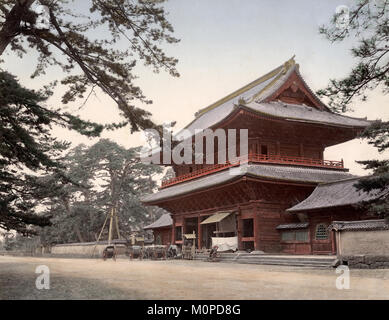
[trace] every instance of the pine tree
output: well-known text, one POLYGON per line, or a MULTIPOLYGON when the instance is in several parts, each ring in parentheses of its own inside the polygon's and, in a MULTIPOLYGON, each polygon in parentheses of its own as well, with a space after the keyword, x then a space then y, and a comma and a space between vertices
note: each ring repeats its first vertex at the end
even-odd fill
POLYGON ((139 60, 156 72, 164 70, 173 76, 179 76, 176 69, 177 59, 167 56, 161 48, 163 43, 173 44, 179 41, 171 35, 174 30, 166 18, 166 14, 162 6, 165 0, 80 0, 76 1, 60 0, 0 0, 0 55, 9 47, 15 55, 23 57, 27 51, 35 50, 39 55, 35 72, 32 77, 44 74, 48 67, 55 66, 61 68, 65 76, 60 82, 68 88, 62 98, 62 102, 66 103, 85 96, 89 97, 95 88, 99 88, 114 101, 125 118, 124 122, 114 125, 120 127, 129 124, 134 131, 156 127, 150 119, 150 113, 133 105, 136 100, 147 104, 152 103, 144 95, 139 87, 133 83, 135 79, 134 68, 139 60), (81 6, 89 8, 90 13, 86 16, 78 11, 81 6), (124 49, 120 49, 120 43, 127 43, 124 49), (95 37, 90 36, 93 29, 95 37), (105 39, 102 35, 108 35, 105 39))
MULTIPOLYGON (((151 222, 149 208, 144 207, 140 200, 142 195, 152 192, 156 187, 155 176, 163 172, 160 166, 143 164, 139 156, 140 148, 134 148, 126 149, 107 139, 102 139, 90 147, 80 145, 70 151, 63 160, 67 167, 66 175, 77 184, 64 185, 62 194, 58 192, 51 200, 47 214, 52 216, 53 226, 44 229, 41 233, 42 242, 48 244, 74 242, 95 241, 103 225, 104 219, 111 209, 115 207, 119 220, 119 227, 122 238, 129 237, 131 231, 140 230, 147 223, 151 222)), ((107 227, 101 238, 107 238, 107 227)))
MULTIPOLYGON (((366 101, 368 92, 375 89, 380 90, 386 95, 389 91, 389 0, 358 0, 348 12, 340 12, 334 15, 330 25, 321 27, 320 32, 332 42, 342 41, 351 36, 358 38, 358 44, 352 48, 351 53, 358 62, 347 76, 339 80, 331 80, 327 88, 318 91, 318 95, 329 98, 329 106, 336 112, 346 112, 356 100, 366 101), (340 20, 345 17, 346 26, 340 20)), ((373 175, 360 180, 356 187, 365 191, 381 191, 382 196, 368 207, 376 215, 389 218, 389 201, 388 197, 389 179, 389 160, 374 160, 358 161, 368 169, 373 169, 373 175)), ((368 143, 374 145, 381 153, 389 148, 389 122, 383 121, 377 121, 367 128, 359 137, 368 139, 368 143)))
POLYGON ((59 141, 50 135, 51 125, 58 125, 78 132, 87 136, 98 136, 102 130, 102 126, 82 120, 60 110, 50 110, 43 105, 47 98, 44 94, 23 88, 13 76, 6 72, 0 72, 0 228, 17 231, 26 234, 33 232, 29 225, 46 225, 50 223, 48 217, 37 214, 37 209, 47 198, 60 190, 60 184, 69 182, 68 178, 63 174, 63 167, 60 160, 63 151, 70 145, 66 142, 59 141), (47 184, 40 176, 47 174, 55 176, 51 184, 47 184))

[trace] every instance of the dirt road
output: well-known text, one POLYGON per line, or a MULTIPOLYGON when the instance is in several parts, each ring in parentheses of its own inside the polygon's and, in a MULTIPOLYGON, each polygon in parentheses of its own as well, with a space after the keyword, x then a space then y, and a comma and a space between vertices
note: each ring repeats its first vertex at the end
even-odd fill
POLYGON ((284 267, 222 263, 213 263, 198 261, 131 261, 119 258, 117 262, 87 259, 67 259, 0 256, 0 299, 389 299, 389 270, 350 270, 350 290, 337 290, 335 283, 338 276, 334 270, 306 269, 291 267, 284 267), (35 270, 38 265, 47 265, 50 271, 50 289, 37 289, 35 283, 37 276, 35 270))

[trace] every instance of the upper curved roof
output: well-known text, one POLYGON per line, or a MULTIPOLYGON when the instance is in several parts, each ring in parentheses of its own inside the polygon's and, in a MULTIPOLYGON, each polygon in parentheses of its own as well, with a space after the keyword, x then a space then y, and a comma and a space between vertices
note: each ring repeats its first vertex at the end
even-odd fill
POLYGON ((258 113, 277 118, 282 118, 286 120, 313 123, 323 123, 330 125, 352 127, 367 127, 371 122, 367 120, 349 117, 336 114, 331 112, 321 111, 315 108, 309 106, 303 105, 292 104, 281 102, 273 102, 263 103, 254 102, 244 106, 257 113, 258 113))
POLYGON ((299 70, 299 65, 295 63, 293 57, 282 65, 263 76, 203 109, 200 110, 195 114, 196 118, 184 128, 194 133, 197 130, 203 130, 214 126, 221 122, 234 112, 238 108, 243 108, 272 117, 288 120, 301 121, 309 123, 319 123, 336 126, 363 128, 371 124, 371 122, 364 119, 354 118, 333 113, 329 109, 312 91, 301 76, 299 70), (307 92, 309 92, 316 104, 320 108, 303 105, 290 104, 279 101, 271 101, 270 97, 278 91, 287 81, 294 72, 297 75, 307 92))

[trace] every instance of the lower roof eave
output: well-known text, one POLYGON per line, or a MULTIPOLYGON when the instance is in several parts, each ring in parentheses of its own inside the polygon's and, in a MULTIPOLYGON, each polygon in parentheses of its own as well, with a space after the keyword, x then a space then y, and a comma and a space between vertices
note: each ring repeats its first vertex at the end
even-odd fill
MULTIPOLYGON (((309 182, 299 181, 275 179, 248 174, 226 182, 230 183, 248 180, 254 180, 258 182, 278 184, 291 185, 311 187, 315 187, 319 182, 309 182)), ((203 189, 198 189, 191 192, 188 192, 167 198, 150 202, 142 200, 140 201, 146 205, 158 205, 159 203, 187 196, 191 193, 198 193, 206 191, 215 188, 222 187, 225 185, 221 182, 220 184, 202 188, 203 189)))
MULTIPOLYGON (((287 179, 274 179, 251 174, 245 174, 245 175, 237 177, 234 179, 225 182, 229 184, 247 180, 254 180, 258 182, 278 184, 291 185, 311 187, 315 187, 319 182, 302 181, 298 181, 287 179)), ((219 183, 221 184, 214 185, 191 191, 177 195, 162 199, 153 201, 149 201, 141 200, 142 203, 149 206, 153 205, 157 205, 163 202, 172 200, 177 199, 188 196, 190 194, 205 192, 205 191, 210 190, 214 188, 219 188, 225 186, 225 183, 219 183)), ((178 186, 180 185, 175 185, 178 186)))
POLYGON ((326 206, 314 208, 302 209, 296 210, 298 209, 293 210, 289 209, 286 209, 286 212, 294 214, 303 213, 315 213, 319 212, 323 210, 327 210, 337 208, 347 207, 351 207, 358 206, 354 203, 349 203, 351 204, 333 205, 326 206))
POLYGON ((335 181, 350 178, 350 174, 343 172, 336 172, 329 170, 283 166, 255 164, 257 165, 249 165, 242 171, 238 170, 242 168, 237 167, 238 171, 233 174, 230 170, 221 171, 207 176, 174 185, 163 189, 156 193, 144 197, 141 201, 147 205, 153 205, 170 200, 174 198, 180 198, 186 196, 191 193, 200 192, 212 188, 218 187, 227 183, 243 178, 248 179, 252 179, 269 183, 274 183, 291 184, 303 186, 315 186, 320 183, 328 181, 335 181))

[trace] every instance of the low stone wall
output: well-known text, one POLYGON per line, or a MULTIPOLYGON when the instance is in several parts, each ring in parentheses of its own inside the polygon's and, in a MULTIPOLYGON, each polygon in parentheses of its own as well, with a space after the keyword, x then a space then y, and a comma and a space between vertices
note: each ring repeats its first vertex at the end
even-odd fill
POLYGON ((15 250, 4 251, 6 250, 2 251, 0 251, 0 255, 3 256, 42 256, 41 254, 37 254, 33 251, 29 251, 15 250))
POLYGON ((351 268, 366 269, 389 269, 389 230, 384 230, 341 230, 336 234, 338 249, 338 258, 341 263, 347 265, 351 268))
POLYGON ((340 231, 340 247, 338 251, 341 255, 345 256, 362 255, 389 256, 389 230, 375 230, 369 231, 363 230, 365 231, 340 231))
POLYGON ((342 256, 340 259, 342 264, 346 264, 347 265, 351 268, 360 269, 389 269, 389 255, 355 255, 351 256, 342 256))
MULTIPOLYGON (((97 243, 93 242, 88 243, 81 243, 63 244, 59 244, 51 247, 51 254, 54 255, 80 257, 102 257, 103 251, 108 244, 106 243, 102 243, 96 244, 97 243)), ((115 244, 116 249, 118 255, 123 255, 126 251, 126 246, 123 244, 115 244)))

